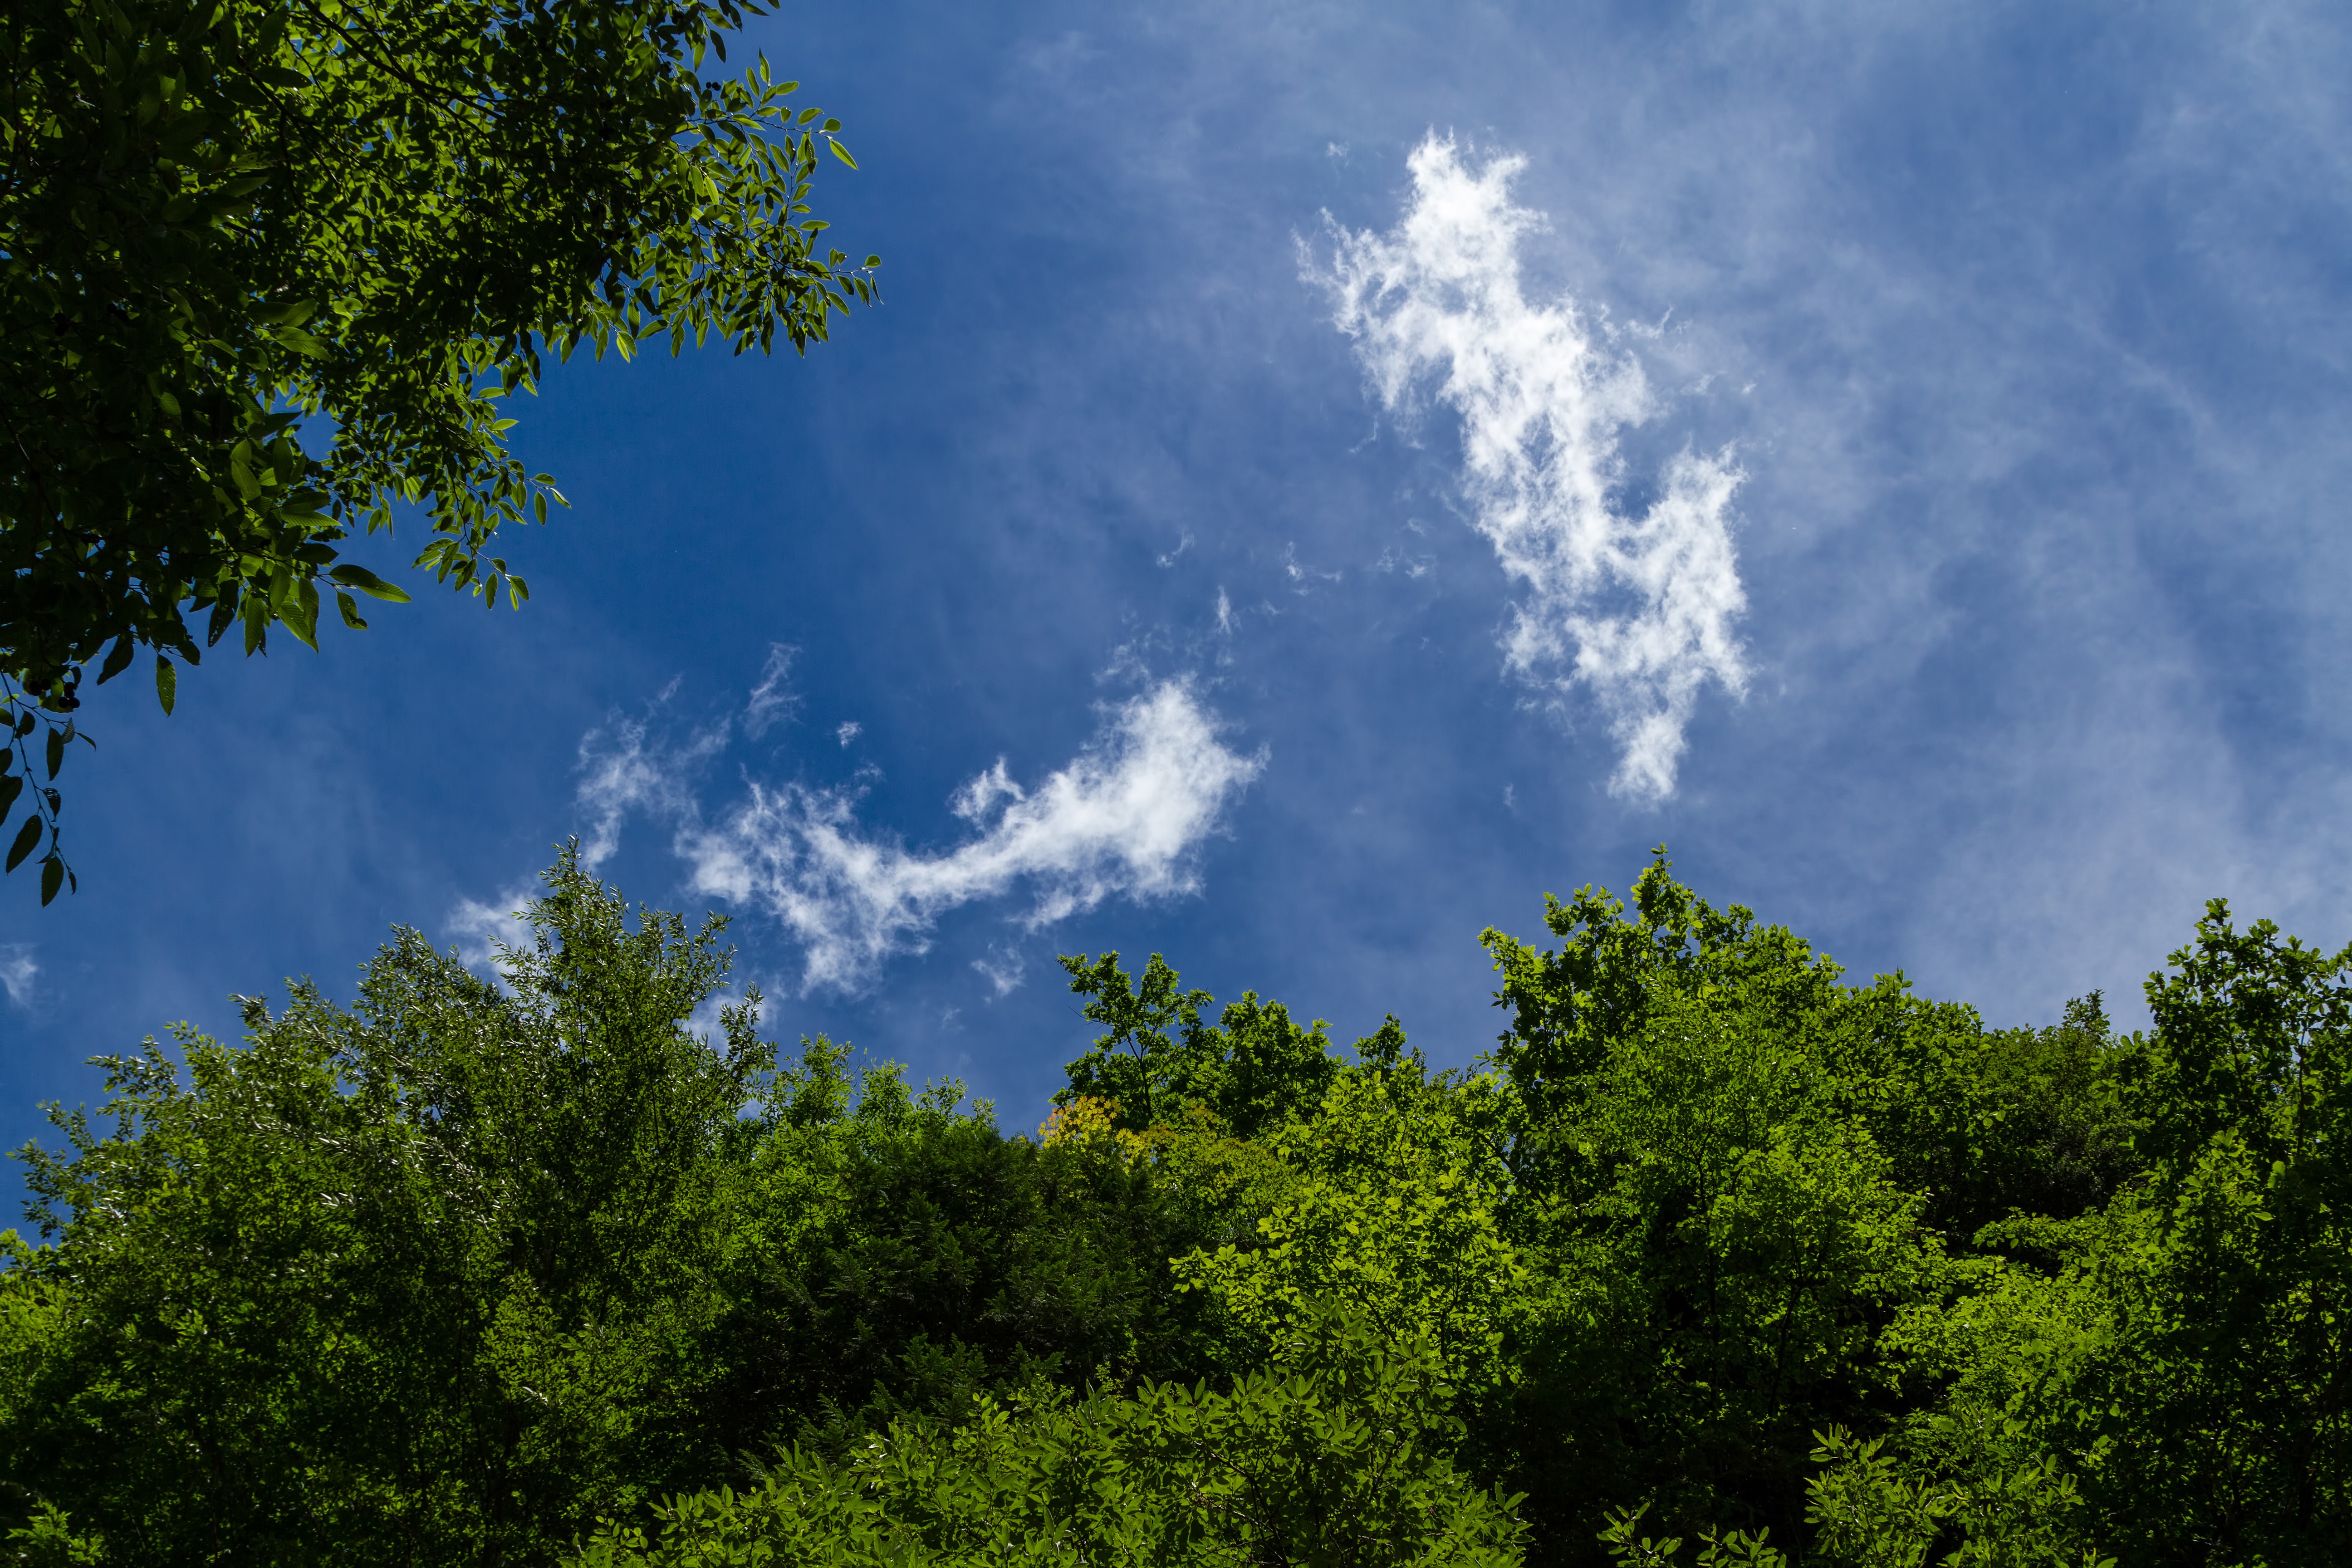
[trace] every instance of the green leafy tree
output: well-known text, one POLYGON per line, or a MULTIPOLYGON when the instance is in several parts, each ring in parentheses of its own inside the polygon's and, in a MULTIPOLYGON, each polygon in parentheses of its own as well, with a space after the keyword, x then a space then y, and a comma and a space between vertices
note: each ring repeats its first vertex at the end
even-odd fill
POLYGON ((1489 933, 1514 1024, 1486 1069, 1432 1075, 1392 1017, 1348 1056, 1252 993, 1220 1016, 1158 955, 1133 979, 1109 956, 1066 960, 1098 1037, 1037 1139, 1010 1138, 952 1082, 923 1089, 821 1037, 777 1072, 747 1000, 697 1033, 726 970, 716 931, 624 909, 567 856, 494 982, 401 933, 343 1009, 302 984, 283 1018, 250 1004, 244 1046, 185 1037, 186 1081, 159 1049, 111 1063, 113 1131, 60 1112, 68 1151, 26 1150, 45 1245, 0 1237, 0 1563, 1675 1563, 1692 1544, 1700 1568, 2244 1568, 2335 1563, 2352 1548, 2352 1345, 2346 1342, 2352 954, 2315 951, 2216 906, 2148 989, 2152 1030, 2117 1038, 2093 995, 2049 1028, 1997 1030, 1888 976, 1858 986, 1792 933, 1706 902, 1654 864, 1626 906, 1593 889, 1551 907, 1552 952, 1489 933))
MULTIPOLYGON (((1130 982, 1114 952, 1090 962, 1084 954, 1061 958, 1074 993, 1087 998, 1082 1015, 1108 1030, 1068 1070, 1068 1084, 1054 1101, 1063 1107, 1082 1097, 1113 1104, 1115 1124, 1133 1131, 1181 1121, 1189 1107, 1201 1107, 1234 1135, 1249 1137, 1311 1110, 1340 1070, 1323 1021, 1299 1026, 1279 1002, 1261 1002, 1255 991, 1225 1007, 1213 1026, 1203 1021, 1202 1009, 1214 999, 1205 990, 1182 990, 1179 973, 1155 952, 1141 976, 1130 982)), ((1403 1037, 1393 1020, 1366 1046, 1377 1051, 1402 1050, 1403 1037)))
POLYGON ((1913 999, 1897 976, 1848 987, 1837 965, 1784 928, 1760 925, 1747 909, 1717 910, 1674 879, 1663 851, 1635 882, 1630 907, 1592 888, 1546 907, 1559 948, 1549 952, 1487 931, 1511 1024, 1493 1055, 1507 1089, 1500 1144, 1513 1177, 1501 1215, 1530 1277, 1515 1331, 1511 1392, 1479 1437, 1529 1494, 1549 1551, 1583 1561, 1609 1507, 1648 1501, 1669 1527, 1802 1531, 1802 1488, 1816 1430, 1888 1407, 1878 1336, 1910 1304, 1942 1299, 1952 1265, 1929 1206, 1979 1174, 1986 1145, 1970 1078, 1984 1036, 1972 1013, 1913 999))
MULTIPOLYGON (((1328 1352, 1315 1334, 1333 1320, 1361 1324, 1399 1342, 1428 1343, 1454 1384, 1479 1396, 1511 1380, 1506 1340, 1527 1303, 1524 1260, 1503 1229, 1509 1175, 1496 1152, 1502 1098, 1492 1077, 1427 1076, 1417 1059, 1346 1069, 1310 1115, 1267 1129, 1259 1140, 1265 1156, 1230 1196, 1235 1239, 1176 1258, 1173 1268, 1187 1289, 1206 1293, 1251 1349, 1244 1363, 1308 1364, 1328 1352)), ((1179 1139, 1170 1163, 1178 1171, 1197 1155, 1179 1139)))
POLYGON ((845 1048, 818 1038, 782 1073, 755 1030, 758 994, 719 1010, 717 1042, 698 1030, 727 973, 717 926, 625 910, 567 853, 527 911, 532 940, 501 954, 493 981, 403 931, 369 967, 349 1008, 300 984, 282 1017, 248 1002, 242 1045, 182 1036, 183 1071, 160 1047, 108 1064, 112 1101, 99 1117, 58 1111, 65 1150, 25 1149, 44 1247, 5 1236, 0 1281, 0 1521, 34 1554, 89 1547, 114 1564, 225 1562, 542 1563, 591 1521, 735 1472, 742 1454, 792 1437, 837 1455, 894 1422, 944 1430, 982 1394, 1099 1377, 1108 1388, 1188 1373, 1214 1360, 1168 1263, 1217 1233, 1219 1209, 1110 1148, 1006 1138, 952 1083, 913 1093, 894 1067, 850 1071, 845 1048))
POLYGON ((985 1105, 960 1111, 961 1086, 947 1084, 912 1095, 895 1067, 847 1071, 843 1048, 820 1038, 766 1099, 725 1288, 730 1305, 709 1342, 719 1373, 703 1403, 713 1422, 745 1434, 786 1433, 817 1451, 838 1455, 897 1418, 914 1423, 961 1418, 978 1394, 1006 1394, 1040 1379, 1121 1383, 1187 1373, 1202 1362, 1199 1303, 1179 1293, 1167 1259, 1195 1246, 1214 1226, 1213 1207, 1189 1201, 1114 1148, 1004 1137, 985 1105))
POLYGON ((1842 1107, 1831 1068, 1799 1035, 1776 1027, 1771 1005, 1751 1013, 1737 995, 1658 996, 1582 1088, 1574 1129, 1578 1167, 1515 1218, 1542 1297, 1523 1310, 1519 1382, 1496 1445, 1516 1459, 1554 1531, 1571 1540, 1597 1527, 1601 1508, 1614 1498, 1654 1500, 1668 1525, 1694 1530, 1711 1521, 1794 1533, 1812 1432, 1831 1421, 1864 1419, 1886 1393, 1877 1369, 1876 1335, 1906 1303, 1940 1297, 1947 1267, 1939 1239, 1919 1222, 1920 1198, 1901 1189, 1866 1127, 1842 1107))
MULTIPOLYGON (((2013 1468, 1989 1472, 1979 1464, 1958 1479, 1923 1471, 1887 1452, 1885 1438, 1860 1439, 1835 1426, 1820 1435, 1811 1457, 1824 1468, 1805 1482, 1809 1547, 1797 1557, 1772 1544, 1769 1527, 1752 1531, 1706 1527, 1699 1531, 1698 1568, 2116 1568, 2116 1561, 2081 1540, 2084 1502, 2074 1478, 2047 1454, 2013 1468)), ((1622 1568, 1673 1568, 1684 1542, 1678 1537, 1657 1539, 1638 1534, 1646 1505, 1612 1513, 1599 1537, 1622 1568)))
POLYGON ((620 902, 565 857, 530 910, 532 941, 505 954, 503 985, 490 984, 405 931, 370 965, 350 1011, 300 984, 282 1018, 249 1001, 243 1047, 182 1034, 186 1079, 159 1048, 109 1062, 110 1134, 79 1113, 58 1115, 71 1152, 24 1150, 46 1247, 18 1250, 0 1289, 0 1500, 37 1524, 44 1504, 103 1539, 109 1563, 542 1562, 593 1519, 579 1507, 673 1487, 729 1454, 734 1435, 709 1427, 701 1401, 710 1366, 699 1345, 718 1319, 743 1103, 759 1095, 772 1053, 753 1033, 757 997, 723 1010, 718 1044, 685 1026, 725 975, 714 924, 690 934, 676 916, 646 916, 631 930, 620 902))
POLYGON ((1576 1134, 1584 1104, 1617 1043, 1635 1037, 1660 1003, 1716 989, 1736 993, 1748 1013, 1769 1013, 1769 1025, 1791 1028, 1836 996, 1838 969, 1782 927, 1758 927, 1750 911, 1737 906, 1719 911, 1674 879, 1663 847, 1632 887, 1633 916, 1604 889, 1582 888, 1567 902, 1547 894, 1545 921, 1561 945, 1549 952, 1491 929, 1481 937, 1503 982, 1495 1001, 1511 1018, 1491 1058, 1517 1091, 1517 1121, 1510 1145, 1518 1184, 1530 1202, 1580 1176, 1589 1159, 1576 1134))
POLYGON ((793 106, 764 58, 729 80, 700 74, 762 0, 19 0, 0 19, 0 715, 6 722, 0 819, 23 797, 7 868, 41 850, 44 902, 72 879, 59 848, 56 778, 87 672, 102 684, 148 649, 167 712, 183 666, 231 633, 248 656, 276 627, 314 647, 322 611, 361 628, 359 595, 408 597, 345 552, 420 506, 428 539, 415 563, 458 590, 520 605, 526 584, 491 548, 501 525, 544 517, 560 493, 508 451, 506 398, 538 385, 544 356, 718 337, 738 351, 824 339, 831 315, 873 295, 870 271, 824 247, 805 198, 835 121, 793 106))
POLYGON ((1525 1533, 1509 1499, 1481 1488, 1450 1462, 1450 1405, 1437 1363, 1423 1348, 1343 1325, 1321 1336, 1332 1353, 1304 1373, 1249 1373, 1226 1392, 1173 1383, 1076 1399, 1043 1388, 977 1402, 952 1432, 895 1425, 844 1463, 797 1448, 782 1454, 757 1488, 685 1496, 656 1510, 656 1528, 610 1522, 584 1545, 578 1568, 666 1568, 753 1562, 841 1568, 995 1568, 999 1564, 1151 1563, 1157 1568, 1200 1568, 1240 1563, 1359 1568, 1514 1568, 1525 1533))
POLYGON ((2352 1346, 2346 1326, 2351 1257, 2352 953, 2311 950, 2263 921, 2241 932, 2217 900, 2188 945, 2147 986, 2153 1032, 2116 1047, 2116 1076, 2145 1168, 2100 1208, 2069 1220, 2020 1215, 1989 1227, 1984 1240, 2009 1257, 1947 1308, 1913 1314, 1897 1336, 1915 1375, 1948 1380, 1942 1400, 1908 1439, 1918 1463, 1938 1462, 1939 1421, 1991 1433, 1990 1446, 2010 1457, 2053 1452, 2075 1474, 2100 1542, 2134 1564, 2314 1563, 2341 1561, 2352 1544, 2352 1346))
POLYGON ((1981 1156, 1943 1209, 1952 1234, 1962 1236, 2015 1213, 2068 1220, 2100 1208, 2147 1168, 2124 1079, 2132 1053, 2112 1035, 2098 992, 2069 1003, 2061 1024, 2044 1028, 2003 1030, 1989 1035, 1973 1062, 1968 1088, 1982 1133, 1981 1156))

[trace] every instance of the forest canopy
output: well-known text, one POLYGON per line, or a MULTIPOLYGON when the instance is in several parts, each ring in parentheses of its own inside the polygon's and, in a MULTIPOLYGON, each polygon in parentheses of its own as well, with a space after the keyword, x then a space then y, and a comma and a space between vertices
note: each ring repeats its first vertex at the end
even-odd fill
POLYGON ((1549 945, 1487 931, 1503 1033, 1470 1068, 1435 1072, 1395 1018, 1349 1047, 1252 992, 1219 1009, 1157 953, 1133 975, 1114 952, 1064 961, 1087 1017, 1102 1028, 1035 1134, 1011 1132, 953 1081, 923 1088, 820 1037, 786 1058, 762 1035, 757 991, 726 1005, 722 922, 637 911, 566 854, 490 976, 397 930, 345 1003, 299 983, 281 1014, 248 998, 236 1044, 193 1034, 103 1062, 110 1097, 96 1114, 52 1108, 62 1144, 20 1150, 35 1200, 0 1276, 0 1524, 15 1563, 506 1564, 908 1563, 2305 1564, 2345 1561, 2352 1542, 2347 1288, 2352 952, 2323 953, 2215 903, 2147 988, 2151 1027, 2118 1034, 2093 994, 2045 1028, 2000 1028, 1889 976, 1857 984, 1801 937, 1682 887, 1661 855, 1622 901, 1592 888, 1546 904, 1549 945))

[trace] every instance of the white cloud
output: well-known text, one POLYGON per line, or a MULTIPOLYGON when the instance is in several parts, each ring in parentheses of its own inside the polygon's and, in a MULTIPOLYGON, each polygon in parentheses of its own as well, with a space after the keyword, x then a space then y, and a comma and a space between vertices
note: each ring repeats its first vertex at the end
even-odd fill
POLYGON ((474 969, 495 972, 499 942, 520 946, 530 932, 530 927, 519 915, 523 906, 538 890, 527 881, 509 889, 488 902, 462 897, 444 919, 444 928, 455 940, 461 960, 474 969))
POLYGON ((1414 553, 1401 552, 1393 544, 1385 547, 1371 569, 1387 574, 1402 571, 1409 579, 1420 579, 1429 574, 1433 570, 1434 557, 1427 552, 1414 553))
MULTIPOLYGON (((1263 771, 1265 754, 1242 755, 1221 743, 1217 723, 1183 683, 1171 681, 1109 710, 1103 733, 1072 763, 1028 792, 1013 783, 1001 762, 958 790, 952 804, 978 836, 940 855, 920 855, 866 831, 854 818, 860 791, 752 784, 749 798, 714 826, 684 811, 676 842, 697 891, 769 911, 806 948, 803 989, 856 990, 891 953, 924 951, 935 921, 950 909, 1026 887, 1034 900, 1022 921, 1030 930, 1094 907, 1113 895, 1160 899, 1197 889, 1196 847, 1214 830, 1229 800, 1263 771)), ((1003 990, 1016 974, 1000 968, 982 971, 1003 990)))
POLYGON ((751 691, 743 717, 745 731, 753 740, 761 738, 772 724, 790 719, 799 705, 800 698, 787 686, 792 664, 799 650, 789 644, 771 643, 760 683, 751 691))
POLYGON ((661 816, 678 816, 692 811, 693 802, 686 782, 690 768, 723 749, 728 736, 726 721, 692 734, 684 744, 648 752, 646 721, 618 719, 584 735, 579 747, 579 766, 583 776, 575 799, 589 816, 580 858, 586 869, 596 870, 617 850, 621 824, 632 810, 661 816))
POLYGON ((1002 999, 1019 987, 1024 979, 1025 962, 1015 949, 991 945, 989 957, 971 961, 971 967, 992 983, 994 999, 1002 999))
POLYGON ((1019 785, 1011 780, 1003 760, 1001 756, 989 771, 976 776, 959 788, 950 798, 950 808, 956 816, 983 828, 996 801, 1003 799, 1020 804, 1025 797, 1019 785))
POLYGON ((34 949, 29 943, 0 944, 0 990, 5 990, 9 1001, 17 1006, 29 1006, 39 965, 33 956, 34 949))
MULTIPOLYGON (((1286 544, 1283 561, 1284 571, 1293 584, 1305 584, 1312 581, 1337 582, 1341 580, 1343 574, 1335 570, 1322 570, 1303 565, 1297 561, 1296 542, 1286 544)), ((1303 595, 1310 591, 1304 586, 1292 590, 1296 593, 1303 595)))
POLYGON ((1525 160, 1496 156, 1476 171, 1463 163, 1451 139, 1430 135, 1409 158, 1414 195, 1400 226, 1384 236, 1331 228, 1337 248, 1328 271, 1308 261, 1305 276, 1328 290, 1383 406, 1411 416, 1424 378, 1438 375, 1435 399, 1462 416, 1466 489, 1476 521, 1509 575, 1528 586, 1504 642, 1509 668, 1522 678, 1560 690, 1581 683, 1598 699, 1622 749, 1612 791, 1652 801, 1672 793, 1685 726, 1698 692, 1710 678, 1738 695, 1748 673, 1732 626, 1746 607, 1730 533, 1732 498, 1743 478, 1728 449, 1708 457, 1685 449, 1666 463, 1647 509, 1629 516, 1612 493, 1624 479, 1617 437, 1661 412, 1638 362, 1607 353, 1572 300, 1532 305, 1521 292, 1517 242, 1543 218, 1511 203, 1508 187, 1525 160))
POLYGON ((859 721, 851 721, 844 722, 837 727, 835 732, 836 738, 840 745, 845 748, 850 745, 862 732, 863 726, 859 721))

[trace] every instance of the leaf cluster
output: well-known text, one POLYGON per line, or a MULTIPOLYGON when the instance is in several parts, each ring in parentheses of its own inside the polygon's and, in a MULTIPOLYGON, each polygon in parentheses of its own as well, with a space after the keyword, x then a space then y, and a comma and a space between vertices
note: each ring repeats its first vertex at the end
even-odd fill
MULTIPOLYGON (((807 202, 823 144, 847 163, 835 120, 793 105, 763 57, 731 79, 701 75, 761 0, 22 0, 0 18, 0 713, 72 713, 86 673, 103 684, 149 650, 163 707, 173 708, 178 671, 233 631, 244 653, 262 652, 274 627, 314 647, 323 610, 361 629, 360 595, 403 603, 409 595, 345 553, 406 508, 422 509, 427 538, 415 563, 457 590, 520 605, 529 588, 491 545, 502 525, 544 520, 561 493, 508 450, 506 398, 538 386, 546 356, 718 337, 737 351, 823 340, 832 316, 874 296, 872 269, 825 246, 807 202)), ((55 799, 35 800, 58 867, 55 799)))

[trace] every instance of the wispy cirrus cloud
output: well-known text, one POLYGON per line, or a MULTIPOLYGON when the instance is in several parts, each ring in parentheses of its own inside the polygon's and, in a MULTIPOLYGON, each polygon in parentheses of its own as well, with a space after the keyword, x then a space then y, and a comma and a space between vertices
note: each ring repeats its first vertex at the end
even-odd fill
POLYGON ((26 943, 0 943, 0 990, 5 992, 9 1002, 19 1006, 29 1006, 40 966, 35 958, 33 946, 26 943))
MULTIPOLYGON (((589 817, 581 852, 582 862, 592 870, 601 867, 618 849, 621 827, 631 812, 681 817, 696 809, 690 784, 694 771, 725 749, 730 730, 728 719, 697 731, 681 743, 650 742, 651 717, 616 720, 583 736, 579 749, 580 783, 574 798, 589 817)), ((751 700, 755 709, 762 692, 755 689, 751 700)))
POLYGON ((760 682, 751 691, 741 718, 746 734, 756 741, 776 723, 789 720, 798 709, 801 699, 789 684, 791 668, 799 650, 793 645, 771 643, 760 682))
MULTIPOLYGON (((724 723, 679 746, 656 745, 642 722, 613 723, 583 741, 581 802, 594 824, 587 854, 610 855, 625 815, 641 810, 674 821, 674 849, 687 862, 695 891, 767 912, 803 948, 803 990, 858 991, 893 954, 925 952, 937 920, 957 906, 1024 893, 1029 904, 1018 922, 1031 931, 1120 896, 1150 900, 1187 894, 1199 888, 1198 847, 1217 830, 1227 806, 1265 768, 1265 753, 1243 754, 1223 743, 1218 722, 1184 681, 1168 681, 1106 710, 1104 727, 1076 758, 1030 790, 1016 783, 1002 760, 961 786, 950 805, 973 830, 963 844, 929 855, 857 822, 863 788, 749 783, 747 795, 715 821, 705 819, 687 779, 724 741, 724 723)), ((1003 958, 982 970, 1002 994, 1018 982, 1018 963, 1003 958)))
POLYGON ((1744 476, 1728 450, 1707 456, 1686 448, 1665 463, 1649 505, 1634 513, 1621 507, 1620 432, 1654 418, 1663 406, 1633 357, 1612 353, 1572 300, 1530 303, 1521 286, 1518 243, 1544 219, 1511 201, 1509 186, 1525 160, 1497 155, 1477 169, 1465 163, 1453 140, 1431 134, 1409 158, 1413 195, 1400 225, 1384 235, 1329 226, 1333 250, 1326 267, 1301 245, 1306 277, 1333 298, 1335 325, 1352 337, 1381 405, 1410 417, 1418 408, 1421 387, 1433 375, 1436 399, 1462 418, 1465 487, 1476 523, 1510 576, 1527 586, 1504 642, 1508 668, 1522 679, 1557 689, 1581 685, 1598 700, 1622 749, 1612 791, 1653 801, 1672 794, 1689 713, 1709 679, 1739 694, 1748 671, 1733 626, 1746 607, 1731 536, 1732 500, 1744 476))

